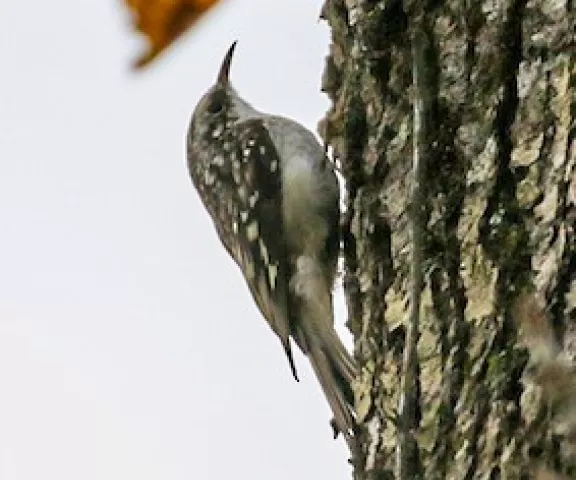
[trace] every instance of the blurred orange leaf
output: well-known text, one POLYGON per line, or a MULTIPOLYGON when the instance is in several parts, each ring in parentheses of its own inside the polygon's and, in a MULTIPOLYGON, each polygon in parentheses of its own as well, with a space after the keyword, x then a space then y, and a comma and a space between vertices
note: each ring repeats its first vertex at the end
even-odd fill
POLYGON ((220 0, 124 0, 127 6, 132 13, 134 28, 146 36, 148 41, 148 48, 134 63, 134 68, 141 68, 147 65, 163 51, 176 39, 189 28, 208 10, 220 0))

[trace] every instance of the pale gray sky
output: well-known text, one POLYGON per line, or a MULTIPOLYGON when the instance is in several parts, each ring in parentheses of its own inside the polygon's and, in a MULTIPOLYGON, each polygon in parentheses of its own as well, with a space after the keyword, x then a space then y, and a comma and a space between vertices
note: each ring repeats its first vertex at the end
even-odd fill
POLYGON ((215 10, 145 73, 135 76, 127 68, 140 46, 129 30, 119 0, 61 0, 57 2, 0 2, 0 480, 97 480, 259 479, 350 478, 343 441, 331 441, 330 412, 304 357, 297 355, 301 384, 294 383, 280 345, 254 307, 240 274, 223 250, 187 176, 184 155, 184 135, 193 106, 214 79, 223 54, 234 39, 239 39, 231 80, 243 96, 262 109, 295 117, 313 130, 329 104, 318 88, 329 38, 326 24, 317 21, 322 0, 229 0, 215 10))

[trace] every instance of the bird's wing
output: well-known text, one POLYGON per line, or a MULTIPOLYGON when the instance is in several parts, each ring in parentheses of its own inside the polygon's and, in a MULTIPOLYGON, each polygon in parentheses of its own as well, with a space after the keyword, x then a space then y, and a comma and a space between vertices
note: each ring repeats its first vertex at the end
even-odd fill
POLYGON ((237 141, 227 143, 225 136, 222 140, 231 161, 213 161, 207 175, 214 175, 214 181, 220 183, 220 188, 213 189, 219 196, 213 204, 218 206, 212 215, 218 215, 221 221, 215 222, 222 243, 243 272, 254 299, 262 313, 283 344, 294 377, 298 379, 289 341, 291 330, 288 308, 289 269, 285 241, 282 210, 281 163, 275 147, 262 121, 258 119, 251 119, 233 126, 229 135, 237 141))

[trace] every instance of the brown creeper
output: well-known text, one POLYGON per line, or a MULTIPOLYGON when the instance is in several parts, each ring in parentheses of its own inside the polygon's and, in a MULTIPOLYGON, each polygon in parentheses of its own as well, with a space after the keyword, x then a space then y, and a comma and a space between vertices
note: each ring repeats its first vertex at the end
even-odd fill
POLYGON ((351 405, 351 383, 356 373, 356 366, 333 328, 332 291, 339 253, 339 191, 335 173, 322 148, 312 133, 299 124, 289 119, 259 112, 242 99, 230 85, 229 70, 236 42, 225 55, 216 83, 200 100, 192 116, 187 137, 187 161, 192 180, 226 250, 241 269, 254 299, 263 315, 284 346, 294 377, 298 379, 291 351, 290 336, 309 359, 333 412, 335 428, 350 438, 354 423, 351 405))

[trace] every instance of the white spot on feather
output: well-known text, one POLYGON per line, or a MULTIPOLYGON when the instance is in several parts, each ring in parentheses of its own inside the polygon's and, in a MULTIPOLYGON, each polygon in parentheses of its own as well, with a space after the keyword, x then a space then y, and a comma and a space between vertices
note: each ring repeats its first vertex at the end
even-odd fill
POLYGON ((255 271, 254 264, 251 260, 247 255, 243 255, 243 269, 245 273, 246 276, 250 279, 254 279, 255 275, 255 271))
POLYGON ((253 208, 258 200, 259 196, 259 194, 258 192, 254 192, 249 198, 248 200, 249 204, 250 207, 253 208))
POLYGON ((208 169, 207 168, 204 172, 204 183, 208 186, 212 186, 214 183, 216 178, 214 174, 208 169))
POLYGON ((236 184, 240 184, 242 179, 241 172, 241 166, 239 162, 238 161, 234 161, 232 166, 233 166, 232 170, 233 178, 236 183, 236 184))
POLYGON ((241 185, 238 189, 238 194, 241 200, 245 203, 248 198, 248 191, 245 185, 241 185))
POLYGON ((252 242, 256 240, 258 237, 259 233, 259 229, 258 222, 256 221, 252 221, 247 227, 246 233, 247 235, 248 240, 252 242))
POLYGON ((270 261, 268 251, 266 246, 262 240, 261 238, 259 241, 260 254, 265 265, 268 265, 270 261))
POLYGON ((222 124, 218 124, 214 129, 212 133, 212 138, 217 139, 222 134, 223 130, 223 126, 222 124))
POLYGON ((268 275, 271 288, 274 290, 276 286, 277 274, 278 270, 276 265, 270 265, 268 268, 268 275))

